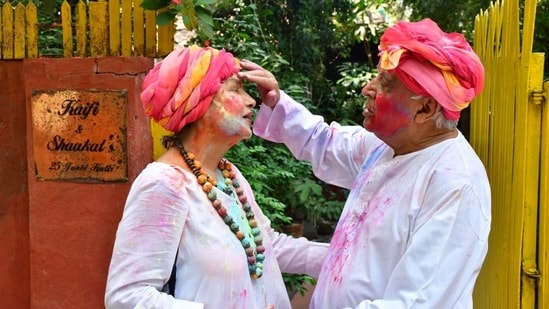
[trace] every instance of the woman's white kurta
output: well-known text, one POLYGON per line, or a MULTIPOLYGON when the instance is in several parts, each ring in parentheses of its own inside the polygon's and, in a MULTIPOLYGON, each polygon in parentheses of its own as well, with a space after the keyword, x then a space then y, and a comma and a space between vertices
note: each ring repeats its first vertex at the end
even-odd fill
MULTIPOLYGON (((121 309, 125 308, 238 309, 263 309, 272 304, 278 309, 290 309, 290 303, 280 271, 291 273, 306 273, 316 277, 320 270, 321 263, 326 254, 327 244, 310 242, 303 238, 295 239, 273 231, 270 226, 270 221, 264 216, 254 200, 250 186, 237 169, 233 168, 260 225, 265 250, 264 273, 260 279, 250 279, 246 254, 241 244, 214 209, 193 174, 176 166, 160 163, 150 163, 132 184, 117 233, 107 282, 105 302, 107 308, 121 309), (178 249, 175 297, 160 292, 170 276, 175 256, 178 249)), ((218 197, 227 209, 235 201, 216 188, 218 197)), ((246 215, 239 206, 241 216, 246 215)))
POLYGON ((395 156, 393 150, 375 136, 361 127, 340 126, 335 123, 325 124, 322 117, 312 115, 303 107, 283 93, 281 99, 274 109, 262 106, 254 125, 254 133, 268 140, 285 143, 298 159, 311 161, 315 174, 322 180, 351 190, 336 229, 313 296, 311 308, 318 309, 363 308, 445 308, 472 308, 472 293, 476 279, 486 254, 491 219, 490 206, 490 189, 484 166, 461 133, 457 137, 409 154, 395 156))

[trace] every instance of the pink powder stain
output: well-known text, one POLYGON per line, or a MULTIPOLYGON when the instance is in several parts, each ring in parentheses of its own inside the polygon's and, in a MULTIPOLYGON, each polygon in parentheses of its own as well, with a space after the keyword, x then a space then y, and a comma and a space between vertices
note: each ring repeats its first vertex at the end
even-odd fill
POLYGON ((224 91, 223 94, 223 99, 220 103, 228 113, 232 115, 236 115, 240 113, 244 105, 244 104, 240 98, 236 96, 231 96, 228 92, 224 91))
POLYGON ((377 134, 382 137, 389 137, 395 134, 399 129, 407 127, 409 124, 412 116, 403 107, 403 105, 398 98, 393 99, 387 98, 386 94, 380 93, 375 98, 376 113, 367 115, 364 121, 364 127, 368 130, 377 134))
POLYGON ((336 229, 331 241, 332 243, 330 252, 327 258, 328 262, 324 264, 329 266, 329 270, 330 278, 333 283, 341 284, 344 278, 340 275, 344 274, 343 269, 354 254, 354 248, 356 248, 356 241, 357 231, 361 229, 362 223, 359 217, 357 217, 351 214, 346 214, 341 223, 341 228, 336 229))
MULTIPOLYGON (((246 304, 246 300, 248 297, 248 292, 245 288, 240 294, 241 299, 242 299, 241 303, 244 304, 246 304)), ((245 307, 242 307, 242 309, 245 309, 245 307)))
POLYGON ((222 130, 229 136, 236 135, 241 131, 243 127, 248 127, 248 123, 243 117, 243 113, 245 106, 244 102, 242 102, 242 98, 235 96, 228 96, 226 91, 220 102, 213 104, 219 104, 220 112, 217 116, 217 121, 220 125, 222 130))
POLYGON ((364 241, 369 230, 381 224, 385 215, 385 210, 391 203, 391 198, 387 197, 380 201, 367 201, 363 202, 363 210, 359 215, 347 213, 336 230, 332 238, 332 243, 330 252, 327 258, 328 262, 324 264, 328 265, 329 269, 328 273, 331 281, 335 284, 341 284, 344 279, 345 272, 344 267, 349 267, 352 260, 356 260, 356 253, 361 241, 364 241))
POLYGON ((369 205, 369 209, 365 210, 366 223, 367 223, 369 228, 375 228, 381 224, 385 216, 385 210, 391 203, 392 198, 388 197, 384 197, 384 199, 378 202, 374 201, 369 205))

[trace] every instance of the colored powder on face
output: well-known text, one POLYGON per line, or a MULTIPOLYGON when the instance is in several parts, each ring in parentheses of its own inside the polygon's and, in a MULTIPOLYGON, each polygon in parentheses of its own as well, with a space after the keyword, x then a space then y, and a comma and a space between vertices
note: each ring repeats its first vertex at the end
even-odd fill
POLYGON ((389 137, 395 134, 399 129, 407 127, 410 122, 411 116, 403 107, 398 98, 391 100, 384 94, 377 95, 375 100, 376 106, 376 114, 367 116, 364 122, 364 127, 368 130, 382 137, 389 137))
POLYGON ((243 127, 248 127, 248 123, 246 121, 243 117, 242 112, 243 108, 243 104, 238 97, 223 97, 221 101, 214 101, 213 104, 217 104, 219 109, 219 119, 217 119, 217 123, 219 123, 221 130, 227 134, 227 136, 232 136, 240 134, 243 127))

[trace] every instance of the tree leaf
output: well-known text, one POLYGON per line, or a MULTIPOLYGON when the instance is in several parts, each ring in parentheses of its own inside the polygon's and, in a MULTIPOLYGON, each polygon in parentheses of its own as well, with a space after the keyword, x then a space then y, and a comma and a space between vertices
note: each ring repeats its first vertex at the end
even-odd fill
POLYGON ((171 1, 169 0, 144 0, 141 4, 140 6, 144 9, 147 10, 157 10, 166 7, 170 4, 171 1))
POLYGON ((156 16, 156 24, 160 26, 168 25, 168 24, 174 20, 177 14, 177 12, 170 10, 168 11, 162 12, 156 16))
POLYGON ((198 0, 194 3, 196 7, 197 6, 204 5, 215 4, 216 2, 216 0, 198 0))
POLYGON ((202 23, 208 26, 213 28, 214 24, 214 22, 211 11, 201 7, 196 7, 195 10, 196 10, 196 14, 202 23))
POLYGON ((182 13, 181 15, 183 23, 186 29, 190 31, 196 29, 197 24, 196 20, 196 16, 190 15, 191 14, 182 13))

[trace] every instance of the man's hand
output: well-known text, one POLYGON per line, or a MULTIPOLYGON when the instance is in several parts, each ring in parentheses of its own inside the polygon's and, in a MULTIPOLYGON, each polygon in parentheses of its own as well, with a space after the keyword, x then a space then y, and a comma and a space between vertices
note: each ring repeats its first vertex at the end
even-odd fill
POLYGON ((276 105, 280 98, 280 91, 279 87, 278 82, 272 73, 266 70, 259 65, 247 60, 241 60, 240 64, 242 68, 247 71, 242 71, 238 73, 238 77, 249 81, 256 84, 263 103, 272 109, 276 105))

